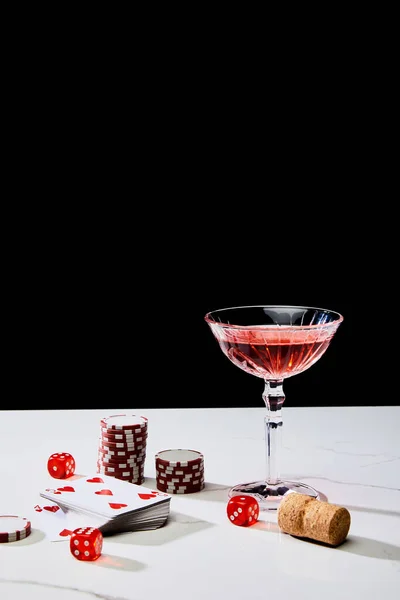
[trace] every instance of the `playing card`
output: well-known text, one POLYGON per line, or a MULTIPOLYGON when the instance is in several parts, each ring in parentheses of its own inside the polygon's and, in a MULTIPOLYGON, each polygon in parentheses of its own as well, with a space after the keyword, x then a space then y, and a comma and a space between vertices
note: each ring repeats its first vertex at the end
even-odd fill
POLYGON ((75 517, 75 513, 85 516, 87 526, 95 526, 104 531, 129 531, 143 529, 152 529, 162 526, 168 518, 171 496, 168 494, 130 483, 110 476, 96 474, 79 478, 67 483, 61 483, 57 488, 48 488, 39 495, 57 504, 65 511, 75 517))
POLYGON ((51 541, 63 541, 68 540, 71 533, 66 512, 58 505, 52 502, 47 502, 43 504, 36 504, 33 508, 31 519, 32 527, 40 530, 45 533, 46 537, 51 541))

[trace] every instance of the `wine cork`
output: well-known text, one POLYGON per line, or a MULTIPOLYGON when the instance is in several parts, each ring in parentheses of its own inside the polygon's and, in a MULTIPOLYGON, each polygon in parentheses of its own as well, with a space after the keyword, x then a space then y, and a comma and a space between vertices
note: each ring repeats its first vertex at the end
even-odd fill
POLYGON ((345 540, 349 531, 351 519, 349 511, 345 508, 334 504, 317 500, 307 495, 296 493, 291 493, 282 499, 277 512, 278 526, 286 533, 299 537, 307 538, 328 544, 332 546, 337 546, 345 540))

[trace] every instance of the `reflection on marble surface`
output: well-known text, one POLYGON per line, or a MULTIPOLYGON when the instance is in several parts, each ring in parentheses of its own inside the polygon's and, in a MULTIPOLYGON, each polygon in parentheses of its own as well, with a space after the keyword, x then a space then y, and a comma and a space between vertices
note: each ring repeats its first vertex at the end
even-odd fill
POLYGON ((53 599, 62 600, 128 600, 125 598, 114 596, 102 595, 96 592, 80 590, 72 588, 65 588, 52 584, 46 584, 33 582, 5 581, 0 580, 0 598, 7 600, 55 600, 53 599))
POLYGON ((9 456, 13 447, 12 461, 2 460, 0 514, 32 514, 32 533, 26 540, 0 544, 0 600, 145 600, 160 598, 179 600, 266 600, 272 596, 279 599, 314 600, 397 598, 400 587, 400 478, 399 473, 400 439, 398 432, 400 407, 342 407, 314 409, 284 409, 284 440, 281 470, 285 478, 303 481, 314 487, 330 502, 347 507, 351 515, 351 526, 346 542, 335 548, 296 538, 280 531, 275 513, 261 513, 259 522, 248 528, 234 527, 227 518, 226 507, 230 487, 239 481, 256 481, 265 473, 265 447, 263 437, 264 409, 136 410, 149 419, 145 481, 146 487, 155 488, 154 456, 161 449, 178 447, 199 449, 205 456, 205 489, 198 493, 172 496, 170 517, 165 527, 152 531, 120 534, 104 537, 103 555, 95 563, 82 563, 71 556, 67 542, 49 542, 38 529, 33 508, 39 499, 39 491, 48 485, 47 456, 56 451, 68 451, 75 455, 80 473, 91 472, 96 461, 98 424, 105 411, 0 412, 0 457, 9 456))

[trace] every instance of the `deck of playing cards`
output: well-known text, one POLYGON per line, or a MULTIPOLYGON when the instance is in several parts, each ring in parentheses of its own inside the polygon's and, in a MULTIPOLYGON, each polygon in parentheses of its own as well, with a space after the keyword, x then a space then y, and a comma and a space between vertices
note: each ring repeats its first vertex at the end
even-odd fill
POLYGON ((170 502, 171 498, 169 494, 130 483, 110 476, 96 474, 89 476, 74 478, 56 488, 49 488, 39 494, 40 496, 58 505, 69 517, 69 521, 80 527, 84 523, 88 526, 97 527, 104 535, 132 531, 141 531, 155 529, 163 526, 167 521, 170 511, 170 502))

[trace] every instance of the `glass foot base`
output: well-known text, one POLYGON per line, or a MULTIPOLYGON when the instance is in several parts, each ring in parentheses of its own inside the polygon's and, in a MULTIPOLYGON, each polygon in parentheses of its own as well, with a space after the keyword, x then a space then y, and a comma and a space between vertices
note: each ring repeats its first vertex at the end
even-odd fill
POLYGON ((269 484, 263 481, 239 484, 231 488, 229 492, 229 497, 231 497, 243 494, 252 496, 257 499, 261 510, 276 510, 279 506, 281 499, 285 496, 291 493, 299 493, 311 496, 317 499, 320 499, 318 492, 312 487, 300 482, 286 481, 281 481, 276 484, 269 484))

